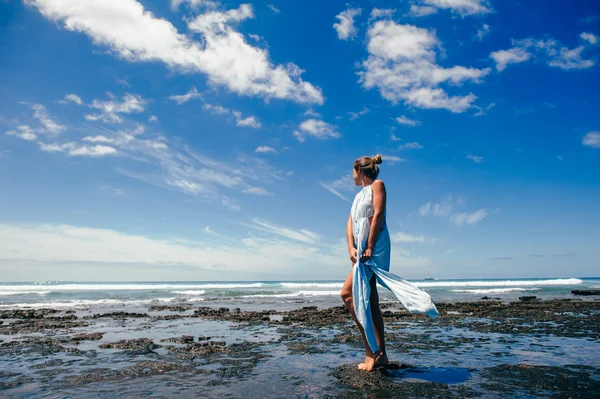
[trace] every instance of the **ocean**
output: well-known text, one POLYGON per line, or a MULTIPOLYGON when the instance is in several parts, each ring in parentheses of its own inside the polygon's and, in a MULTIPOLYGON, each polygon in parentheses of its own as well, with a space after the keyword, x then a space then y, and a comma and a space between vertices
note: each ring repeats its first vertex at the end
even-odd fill
MULTIPOLYGON (((152 305, 188 303, 214 307, 222 306, 237 307, 243 310, 288 310, 305 306, 329 307, 342 304, 339 295, 343 281, 272 281, 222 282, 85 282, 40 281, 25 283, 0 283, 0 309, 19 308, 67 308, 71 309, 130 308, 152 305)), ((510 301, 517 300, 519 296, 534 295, 541 299, 572 297, 571 291, 575 289, 600 289, 600 278, 582 278, 570 277, 547 279, 480 279, 416 280, 410 281, 427 291, 436 302, 466 302, 479 300, 484 297, 510 301)), ((396 301, 390 292, 379 286, 381 302, 396 301)))

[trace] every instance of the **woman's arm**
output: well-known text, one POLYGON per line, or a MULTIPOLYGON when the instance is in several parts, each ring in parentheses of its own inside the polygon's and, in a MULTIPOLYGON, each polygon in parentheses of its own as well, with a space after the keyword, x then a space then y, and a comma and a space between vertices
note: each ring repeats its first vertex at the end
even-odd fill
POLYGON ((347 224, 346 232, 346 236, 348 245, 348 249, 350 257, 352 264, 356 263, 357 254, 354 241, 354 237, 352 223, 352 215, 350 214, 347 224))
POLYGON ((384 183, 378 179, 371 186, 373 193, 373 202, 374 214, 371 223, 370 231, 367 246, 362 256, 365 260, 370 258, 375 245, 383 223, 386 201, 386 192, 384 183))

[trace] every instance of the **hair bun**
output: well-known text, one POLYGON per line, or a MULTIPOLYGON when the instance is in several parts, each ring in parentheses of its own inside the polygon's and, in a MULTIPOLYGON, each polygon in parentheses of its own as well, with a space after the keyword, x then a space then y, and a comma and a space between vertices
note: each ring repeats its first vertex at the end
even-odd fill
POLYGON ((381 155, 379 153, 371 158, 374 163, 377 164, 381 164, 383 160, 381 155))

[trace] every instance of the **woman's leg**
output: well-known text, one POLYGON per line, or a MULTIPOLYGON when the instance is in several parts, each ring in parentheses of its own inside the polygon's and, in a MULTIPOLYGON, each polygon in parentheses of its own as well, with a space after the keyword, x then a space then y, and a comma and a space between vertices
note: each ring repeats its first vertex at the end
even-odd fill
POLYGON ((370 282, 371 288, 370 302, 372 317, 376 333, 377 342, 380 348, 381 352, 377 357, 375 365, 383 365, 388 364, 387 354, 385 348, 384 327, 384 323, 382 313, 379 304, 379 300, 377 288, 375 275, 374 274, 370 282))
MULTIPOLYGON (((352 278, 353 272, 351 271, 345 281, 342 288, 341 293, 342 300, 343 300, 346 307, 349 311, 353 319, 358 327, 363 339, 366 351, 366 361, 370 358, 375 358, 367 342, 363 327, 362 327, 357 318, 356 315, 353 302, 352 287, 352 278)), ((363 363, 358 366, 360 367, 363 363)))

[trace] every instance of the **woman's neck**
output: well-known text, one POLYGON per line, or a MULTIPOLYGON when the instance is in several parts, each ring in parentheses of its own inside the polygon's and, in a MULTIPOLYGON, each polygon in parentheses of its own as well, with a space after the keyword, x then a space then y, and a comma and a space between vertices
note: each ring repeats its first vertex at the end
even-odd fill
POLYGON ((374 180, 369 178, 364 178, 362 182, 362 184, 365 188, 366 187, 370 185, 373 184, 374 180))

